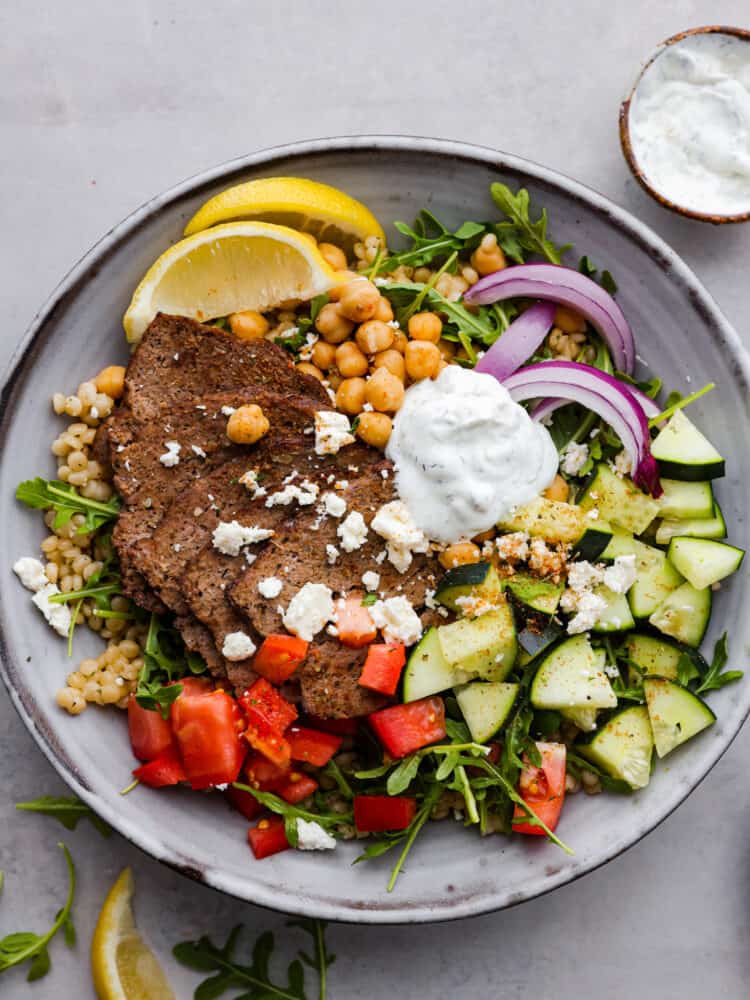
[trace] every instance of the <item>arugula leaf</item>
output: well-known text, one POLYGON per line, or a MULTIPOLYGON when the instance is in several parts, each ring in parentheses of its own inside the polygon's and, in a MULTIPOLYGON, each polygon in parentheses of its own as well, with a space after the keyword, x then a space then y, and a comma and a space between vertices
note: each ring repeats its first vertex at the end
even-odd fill
POLYGON ((547 209, 543 209, 538 219, 534 222, 530 216, 529 192, 524 188, 519 188, 515 194, 508 186, 499 182, 491 184, 490 192, 495 203, 501 212, 508 217, 508 222, 498 223, 495 228, 498 241, 505 253, 518 263, 524 263, 524 253, 538 254, 555 264, 560 264, 562 255, 570 248, 570 244, 558 248, 547 236, 547 209))
POLYGON ((182 685, 174 682, 185 676, 188 672, 195 675, 205 672, 206 664, 198 654, 187 654, 179 633, 165 624, 157 615, 152 613, 143 654, 144 664, 139 674, 135 692, 137 701, 140 706, 149 710, 160 711, 164 719, 168 717, 170 707, 183 691, 182 685))
POLYGON ((635 791, 628 783, 620 779, 614 779, 600 768, 586 759, 579 756, 569 747, 566 757, 566 766, 574 778, 580 779, 581 770, 588 770, 598 776, 603 789, 619 794, 630 795, 635 791))
POLYGON ((419 753, 414 753, 403 759, 391 773, 388 778, 386 785, 388 795, 393 796, 399 795, 406 790, 416 777, 423 757, 419 753))
MULTIPOLYGON (((455 254, 469 255, 476 247, 484 234, 492 230, 491 224, 466 221, 453 233, 434 216, 426 210, 422 210, 412 228, 402 222, 395 222, 394 226, 400 234, 411 241, 411 246, 406 250, 394 253, 379 261, 364 272, 372 278, 376 271, 382 273, 396 270, 400 266, 418 267, 427 265, 455 254)), ((454 260, 449 269, 455 273, 456 265, 454 260)))
POLYGON ((377 603, 378 597, 377 593, 367 593, 362 599, 361 604, 366 607, 371 606, 377 603))
POLYGON ((173 955, 182 965, 200 972, 214 973, 197 987, 194 996, 197 1000, 213 1000, 232 988, 245 990, 239 1000, 308 1000, 305 985, 304 965, 311 967, 318 975, 318 1000, 327 1000, 327 971, 336 959, 328 950, 325 941, 326 922, 303 919, 289 922, 288 926, 301 929, 312 937, 314 948, 312 956, 300 949, 287 968, 287 983, 277 984, 271 979, 270 962, 275 947, 274 936, 269 932, 263 933, 256 941, 252 949, 249 963, 242 963, 234 957, 242 925, 233 928, 222 948, 216 945, 205 935, 198 940, 181 942, 174 947, 173 955))
POLYGON ((87 534, 116 519, 121 505, 120 497, 114 496, 107 502, 96 501, 83 497, 76 488, 62 481, 46 481, 41 476, 21 483, 16 489, 16 498, 31 508, 46 510, 52 509, 56 511, 54 526, 55 531, 67 524, 75 514, 82 513, 85 519, 77 530, 76 534, 87 534))
POLYGON ((598 280, 599 284, 611 295, 616 294, 618 287, 610 271, 606 270, 601 271, 601 276, 597 279, 598 270, 586 254, 580 258, 578 265, 578 270, 593 280, 598 280))
POLYGON ((110 837, 113 829, 105 822, 88 806, 78 798, 74 796, 68 797, 44 796, 31 801, 16 803, 15 808, 20 811, 36 813, 56 818, 67 830, 75 830, 79 821, 83 819, 88 819, 101 835, 106 838, 110 837))
POLYGON ((289 803, 272 793, 264 792, 239 782, 234 782, 233 787, 251 794, 264 807, 288 820, 302 819, 306 821, 314 821, 329 831, 335 826, 352 821, 352 813, 338 813, 312 812, 289 803))
POLYGON ((475 312, 471 312, 459 302, 449 301, 434 288, 411 282, 389 282, 378 287, 395 308, 396 317, 401 325, 405 327, 405 319, 410 312, 416 299, 420 298, 420 307, 440 313, 444 320, 443 334, 447 339, 458 340, 463 336, 487 347, 494 343, 518 313, 517 307, 510 302, 496 303, 491 306, 481 307, 475 312))
POLYGON ((39 935, 33 932, 19 932, 8 935, 0 941, 0 973, 27 961, 31 963, 27 977, 27 981, 34 981, 46 975, 50 968, 48 945, 62 927, 66 942, 75 942, 75 932, 72 925, 71 911, 75 893, 75 868, 69 851, 63 843, 57 844, 63 851, 68 869, 69 885, 66 902, 55 918, 53 925, 45 935, 39 935))
POLYGON ((390 879, 387 886, 387 892, 392 892, 408 855, 417 837, 442 793, 441 785, 434 783, 428 790, 414 818, 401 839, 406 842, 392 870, 390 879))
POLYGON ((730 683, 740 680, 744 675, 744 671, 734 670, 725 671, 724 668, 728 660, 727 633, 725 632, 715 644, 713 658, 708 670, 700 683, 695 689, 695 693, 699 695, 712 690, 717 690, 730 683))
POLYGON ((683 653, 680 657, 677 664, 677 682, 686 687, 695 679, 701 676, 693 658, 689 654, 683 653))

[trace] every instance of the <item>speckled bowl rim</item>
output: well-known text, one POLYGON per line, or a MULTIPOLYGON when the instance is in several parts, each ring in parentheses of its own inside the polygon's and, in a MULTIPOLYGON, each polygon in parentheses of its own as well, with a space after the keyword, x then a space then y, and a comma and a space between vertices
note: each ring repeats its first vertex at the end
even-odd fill
MULTIPOLYGON (((70 270, 34 318, 5 370, 0 398, 0 450, 12 419, 12 401, 15 385, 35 353, 45 325, 106 261, 110 253, 152 216, 186 194, 197 194, 221 180, 229 184, 249 168, 277 166, 287 173, 293 172, 295 158, 361 151, 425 154, 444 157, 451 162, 464 161, 532 179, 537 183, 591 209, 653 257, 683 289, 737 364, 737 377, 750 385, 750 360, 737 335, 701 283, 674 251, 648 227, 599 193, 558 172, 513 155, 462 142, 422 137, 372 135, 309 140, 265 149, 210 168, 155 196, 114 227, 70 270)), ((438 922, 490 913, 541 896, 602 866, 641 840, 669 816, 699 784, 728 749, 750 712, 750 706, 735 727, 706 759, 689 787, 675 784, 671 796, 663 797, 644 826, 620 838, 614 835, 606 850, 572 871, 550 873, 540 869, 521 891, 503 890, 480 899, 446 897, 441 906, 400 904, 397 898, 378 905, 332 903, 312 897, 298 898, 292 890, 270 891, 246 876, 241 881, 214 868, 207 872, 196 870, 185 855, 165 847, 156 836, 139 828, 88 788, 82 776, 67 758, 65 750, 46 727, 42 713, 24 702, 12 679, 21 666, 11 661, 4 633, 0 630, 0 673, 16 710, 42 752, 71 790, 123 836, 153 858, 183 874, 224 893, 276 911, 360 924, 401 924, 438 922)))
POLYGON ((706 213, 687 208, 671 200, 656 189, 647 179, 639 163, 634 151, 630 135, 629 115, 633 98, 646 70, 662 55, 666 48, 693 35, 702 34, 726 34, 733 35, 750 43, 750 30, 733 26, 719 25, 710 25, 697 27, 680 32, 666 39, 657 46, 642 65, 634 82, 620 108, 619 119, 619 132, 622 151, 629 168, 636 180, 647 194, 664 207, 687 218, 717 225, 742 223, 750 220, 750 207, 746 212, 734 214, 706 213))

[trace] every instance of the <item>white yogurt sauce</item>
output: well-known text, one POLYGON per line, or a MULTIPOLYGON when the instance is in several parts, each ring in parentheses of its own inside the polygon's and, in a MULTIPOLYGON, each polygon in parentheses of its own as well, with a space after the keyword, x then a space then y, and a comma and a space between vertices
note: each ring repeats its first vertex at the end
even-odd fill
POLYGON ((750 42, 729 34, 703 33, 689 36, 665 48, 645 70, 636 88, 629 111, 630 138, 634 155, 648 182, 661 194, 681 207, 707 214, 734 215, 750 210, 750 42))
POLYGON ((515 507, 528 502, 550 484, 558 469, 558 455, 547 429, 531 420, 526 411, 512 400, 507 390, 493 376, 450 365, 434 380, 426 379, 407 389, 403 405, 397 413, 386 453, 395 464, 397 489, 418 527, 433 541, 450 542, 473 536, 491 527, 515 507))

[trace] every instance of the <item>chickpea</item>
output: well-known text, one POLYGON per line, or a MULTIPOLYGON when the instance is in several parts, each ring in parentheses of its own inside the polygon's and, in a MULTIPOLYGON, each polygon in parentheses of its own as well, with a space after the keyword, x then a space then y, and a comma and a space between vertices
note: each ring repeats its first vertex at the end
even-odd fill
POLYGON ((311 354, 311 360, 318 368, 324 371, 328 371, 334 365, 336 349, 335 345, 329 343, 323 340, 318 340, 313 347, 311 354))
POLYGON ((229 315, 229 323, 232 333, 241 340, 263 339, 270 329, 269 321, 259 312, 252 310, 247 310, 229 315))
POLYGON ((364 406, 366 399, 366 388, 367 384, 363 378, 359 377, 353 377, 342 381, 336 392, 336 404, 337 408, 348 414, 355 415, 360 413, 364 406))
POLYGON ((327 303, 319 312, 315 322, 316 328, 325 341, 332 344, 339 344, 348 338, 354 328, 354 322, 342 315, 339 305, 335 303, 327 303))
POLYGON ((405 391, 403 383, 386 368, 381 367, 377 369, 366 384, 366 400, 372 405, 375 410, 382 412, 396 412, 402 405, 405 391))
POLYGON ((375 354, 373 361, 373 366, 376 370, 384 367, 404 383, 406 374, 404 356, 396 350, 391 348, 375 354))
POLYGON ((339 271, 338 276, 341 280, 341 283, 334 286, 328 291, 328 295, 330 302, 338 303, 345 288, 349 281, 357 280, 362 277, 356 272, 348 269, 339 271))
POLYGON ((403 355, 408 341, 406 334, 401 330, 394 330, 394 337, 392 347, 403 355))
POLYGON ((481 557, 481 552, 478 546, 472 542, 459 542, 449 546, 440 554, 439 560, 442 566, 446 569, 450 569, 458 566, 476 563, 480 561, 481 557))
POLYGON ((415 381, 436 377, 439 372, 441 363, 443 359, 440 352, 435 344, 428 341, 415 340, 407 344, 405 354, 405 365, 408 376, 415 381))
POLYGON ((118 399, 122 397, 124 391, 125 367, 113 365, 105 368, 97 375, 94 381, 98 392, 103 393, 114 399, 118 399))
POLYGON ((480 276, 484 276, 506 268, 506 259, 502 250, 498 245, 495 234, 488 233, 483 238, 471 257, 471 265, 480 276))
POLYGON ((227 436, 233 442, 239 444, 253 444, 260 440, 269 430, 270 424, 261 407, 255 404, 250 404, 239 407, 231 414, 227 422, 227 436))
POLYGON ((386 413, 372 411, 361 413, 359 419, 356 432, 357 436, 367 444, 380 449, 384 449, 388 442, 392 431, 392 420, 386 413))
POLYGON ((308 362, 301 362, 295 365, 297 371, 313 377, 322 382, 324 378, 323 372, 317 367, 315 365, 308 362))
POLYGON ((345 317, 357 323, 362 323, 373 318, 377 309, 380 298, 380 293, 376 286, 365 278, 360 277, 355 280, 348 282, 343 288, 339 303, 341 314, 345 317))
POLYGON ((347 261, 346 256, 340 248, 330 243, 323 242, 318 245, 318 249, 323 257, 332 269, 338 271, 346 270, 347 266, 347 261))
POLYGON ((342 376, 337 371, 333 370, 327 374, 327 379, 328 387, 332 389, 335 393, 337 391, 343 380, 342 376))
POLYGON ((554 318, 554 325, 569 334, 580 333, 584 333, 586 329, 586 322, 583 316, 571 309, 561 305, 557 305, 554 318))
POLYGON ((426 284, 432 276, 432 270, 424 265, 415 269, 413 273, 413 280, 415 283, 426 284))
POLYGON ((365 375, 368 370, 368 362, 365 355, 356 344, 350 341, 346 341, 337 347, 335 354, 335 360, 337 369, 343 377, 347 378, 365 375))
POLYGON ((388 299, 382 295, 377 305, 376 311, 373 318, 382 322, 390 322, 394 320, 394 315, 392 307, 388 299))
POLYGON ((473 537, 472 540, 475 543, 480 545, 487 541, 494 539, 496 533, 495 528, 491 528, 473 537))
POLYGON ((457 348, 455 343, 444 339, 440 339, 437 344, 439 350, 443 359, 447 362, 452 361, 456 355, 457 348))
POLYGON ((408 333, 414 340, 427 341, 437 344, 440 339, 442 330, 442 322, 439 316, 432 312, 421 312, 410 317, 408 324, 408 333))
POLYGON ((551 484, 544 490, 542 495, 547 499, 554 501, 567 502, 569 497, 569 485, 561 475, 557 474, 551 484))
POLYGON ((394 341, 394 329, 383 322, 378 320, 371 320, 362 324, 354 335, 360 349, 366 354, 371 355, 388 349, 394 341))

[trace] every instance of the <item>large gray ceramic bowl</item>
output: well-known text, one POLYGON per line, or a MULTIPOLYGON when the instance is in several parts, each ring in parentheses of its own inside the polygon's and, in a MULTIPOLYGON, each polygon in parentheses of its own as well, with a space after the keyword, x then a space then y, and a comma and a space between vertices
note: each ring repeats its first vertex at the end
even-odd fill
MULTIPOLYGON (((92 708, 75 720, 57 708, 53 697, 70 667, 62 642, 49 631, 9 568, 16 556, 34 553, 44 532, 39 516, 16 504, 12 495, 19 480, 54 472, 48 445, 60 428, 48 402, 54 391, 72 391, 83 378, 128 356, 120 321, 135 284, 153 260, 175 239, 200 203, 228 185, 264 175, 302 175, 339 186, 370 206, 386 226, 397 219, 409 220, 425 205, 451 226, 469 218, 494 217, 488 186, 496 179, 527 187, 537 208, 547 206, 553 236, 614 273, 619 286, 618 298, 636 334, 641 371, 659 372, 667 386, 688 391, 711 379, 720 386, 691 410, 728 460, 728 475, 716 487, 735 545, 749 545, 746 511, 750 474, 745 455, 750 433, 748 363, 737 337, 698 280, 668 246, 636 219, 598 194, 550 170, 506 154, 456 143, 423 139, 370 137, 310 142, 258 153, 215 169, 160 195, 115 228, 71 271, 24 336, 6 378, 2 400, 0 491, 0 539, 6 567, 0 577, 3 677, 17 709, 41 749, 72 789, 121 833, 156 858, 217 889, 268 907, 326 918, 372 923, 433 921, 483 913, 537 896, 600 866, 642 838, 682 802, 724 752, 750 710, 750 680, 711 696, 718 723, 659 766, 649 787, 633 797, 573 797, 566 806, 559 832, 576 853, 570 857, 538 838, 482 838, 450 821, 424 831, 393 894, 386 893, 390 858, 350 867, 359 846, 342 843, 336 851, 316 856, 292 851, 255 863, 245 841, 246 823, 214 796, 140 788, 123 798, 118 791, 129 782, 132 762, 123 716, 92 708)), ((750 619, 741 611, 748 601, 745 570, 718 592, 708 643, 729 628, 733 653, 743 657, 750 638, 750 619)), ((96 649, 93 636, 76 637, 76 655, 96 649)))

